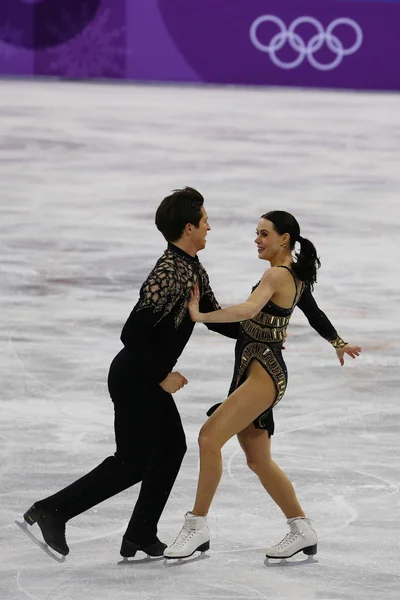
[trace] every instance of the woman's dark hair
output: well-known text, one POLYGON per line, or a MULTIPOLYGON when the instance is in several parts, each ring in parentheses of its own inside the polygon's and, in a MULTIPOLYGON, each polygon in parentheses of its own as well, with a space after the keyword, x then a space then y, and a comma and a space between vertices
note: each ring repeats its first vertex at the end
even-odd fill
POLYGON ((186 187, 183 189, 178 189, 164 199, 159 206, 156 212, 155 223, 158 229, 163 235, 168 242, 173 242, 178 240, 182 235, 186 225, 190 223, 198 228, 202 215, 202 207, 204 203, 204 198, 198 191, 190 187, 186 187))
POLYGON ((264 214, 261 218, 268 220, 273 223, 274 228, 279 235, 287 233, 290 235, 290 249, 293 250, 297 241, 300 245, 300 252, 295 252, 295 260, 293 263, 292 268, 297 278, 309 284, 312 290, 314 284, 317 280, 317 270, 321 265, 316 249, 312 242, 300 235, 300 227, 296 219, 288 212, 276 210, 264 214))

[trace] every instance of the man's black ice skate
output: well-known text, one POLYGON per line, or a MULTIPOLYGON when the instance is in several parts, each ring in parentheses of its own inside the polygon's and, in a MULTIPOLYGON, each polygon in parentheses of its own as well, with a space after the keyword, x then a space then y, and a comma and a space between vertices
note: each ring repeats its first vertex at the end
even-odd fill
POLYGON ((65 521, 42 509, 34 504, 23 516, 26 523, 30 526, 37 523, 41 531, 43 538, 48 546, 63 556, 69 555, 69 548, 66 542, 65 533, 66 524, 65 521))
POLYGON ((121 556, 125 558, 133 558, 139 550, 151 557, 158 557, 163 556, 164 551, 167 546, 166 544, 161 542, 157 537, 156 541, 151 544, 147 545, 142 545, 132 541, 128 539, 123 539, 120 552, 121 556))

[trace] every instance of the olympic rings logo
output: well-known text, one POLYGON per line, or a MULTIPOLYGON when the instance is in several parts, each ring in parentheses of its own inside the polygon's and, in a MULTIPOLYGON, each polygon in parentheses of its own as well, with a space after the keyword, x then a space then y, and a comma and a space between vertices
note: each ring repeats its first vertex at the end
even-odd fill
POLYGON ((264 15, 257 18, 252 24, 250 30, 250 38, 254 46, 262 52, 268 53, 272 62, 278 67, 285 69, 294 69, 301 65, 306 57, 311 66, 320 71, 328 71, 337 68, 342 62, 344 57, 355 53, 363 43, 363 32, 359 24, 352 19, 344 17, 333 20, 325 31, 321 23, 315 17, 303 16, 296 19, 287 27, 281 18, 273 15, 264 15), (261 43, 258 37, 258 27, 265 22, 275 23, 281 30, 273 36, 268 45, 261 43), (353 29, 356 37, 354 44, 349 48, 345 48, 338 36, 334 34, 334 30, 341 25, 345 25, 353 29), (299 56, 290 62, 284 62, 275 54, 288 42, 292 49, 299 53, 299 56), (331 63, 321 63, 313 55, 323 47, 324 43, 336 55, 331 63), (309 24, 315 27, 317 33, 306 43, 296 31, 301 24, 309 24))

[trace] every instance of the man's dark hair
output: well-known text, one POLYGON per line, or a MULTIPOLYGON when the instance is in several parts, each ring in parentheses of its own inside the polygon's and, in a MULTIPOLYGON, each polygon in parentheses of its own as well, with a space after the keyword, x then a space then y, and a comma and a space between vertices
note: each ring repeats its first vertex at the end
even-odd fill
POLYGON ((158 229, 163 235, 168 242, 173 242, 178 240, 182 235, 186 225, 189 223, 198 228, 202 213, 202 209, 204 202, 203 196, 196 190, 190 187, 186 187, 183 189, 174 190, 172 194, 168 196, 162 201, 157 210, 155 218, 155 223, 158 229))

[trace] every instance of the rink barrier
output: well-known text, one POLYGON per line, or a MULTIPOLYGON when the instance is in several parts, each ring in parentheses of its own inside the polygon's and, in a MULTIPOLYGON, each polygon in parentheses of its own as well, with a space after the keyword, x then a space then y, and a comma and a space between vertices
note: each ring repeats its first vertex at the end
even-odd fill
POLYGON ((19 0, 0 0, 0 75, 51 77, 74 79, 103 79, 273 86, 289 86, 375 90, 400 90, 400 1, 333 0, 19 0))

